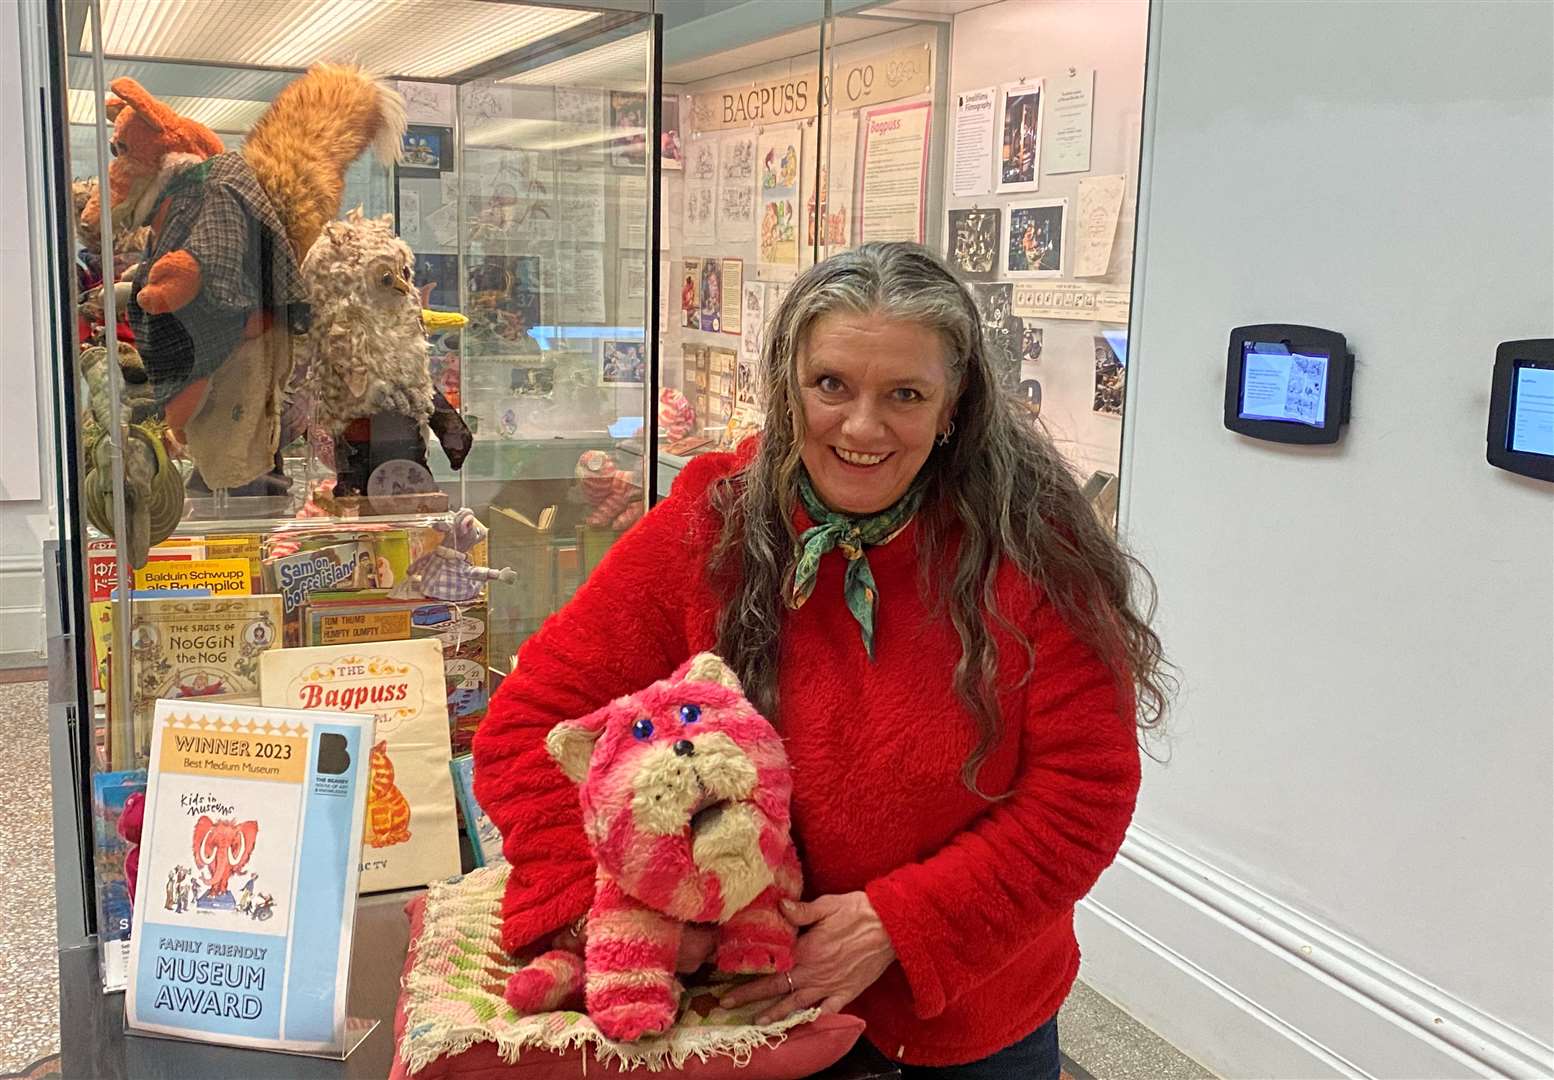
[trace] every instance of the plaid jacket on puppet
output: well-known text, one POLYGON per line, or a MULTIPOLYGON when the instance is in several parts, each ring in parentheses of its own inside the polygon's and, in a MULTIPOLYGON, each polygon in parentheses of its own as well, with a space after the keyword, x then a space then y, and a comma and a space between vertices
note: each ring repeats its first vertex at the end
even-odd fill
POLYGON ((242 338, 248 318, 256 311, 268 311, 289 321, 294 307, 300 316, 305 295, 295 254, 291 250, 282 223, 248 163, 238 153, 225 153, 180 172, 170 182, 153 217, 152 239, 132 283, 129 318, 159 404, 165 404, 190 383, 219 369, 242 338), (151 315, 135 302, 156 259, 180 249, 190 252, 201 268, 201 292, 187 305, 171 314, 151 315))

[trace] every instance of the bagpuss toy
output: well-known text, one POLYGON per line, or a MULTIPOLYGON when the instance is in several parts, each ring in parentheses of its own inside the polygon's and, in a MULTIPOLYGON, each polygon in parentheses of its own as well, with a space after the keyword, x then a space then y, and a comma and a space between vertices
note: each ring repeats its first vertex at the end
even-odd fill
POLYGON ((781 972, 792 968, 795 931, 779 910, 782 899, 798 899, 802 875, 789 833, 790 771, 779 735, 745 698, 736 677, 720 658, 707 652, 692 658, 669 678, 551 730, 546 747, 568 777, 579 784, 584 828, 598 862, 595 898, 587 917, 585 956, 555 948, 511 976, 505 998, 521 1013, 555 1010, 583 989, 589 1015, 606 1038, 631 1040, 666 1032, 676 1020, 681 988, 674 972, 680 941, 686 923, 717 924, 716 967, 726 973, 781 972))

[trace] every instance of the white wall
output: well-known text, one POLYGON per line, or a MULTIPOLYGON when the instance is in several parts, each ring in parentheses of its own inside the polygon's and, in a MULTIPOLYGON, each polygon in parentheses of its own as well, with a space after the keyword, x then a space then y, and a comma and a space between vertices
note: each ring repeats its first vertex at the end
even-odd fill
POLYGON ((1498 341, 1554 334, 1554 10, 1548 3, 1218 2, 1163 0, 1155 12, 1153 69, 1123 479, 1123 529, 1159 581, 1162 635, 1184 678, 1168 767, 1148 769, 1134 834, 1083 913, 1087 978, 1226 1076, 1551 1076, 1554 1065, 1554 489, 1485 464, 1487 390, 1498 341), (1263 320, 1308 323, 1344 331, 1358 359, 1352 424, 1336 449, 1281 448, 1227 433, 1221 421, 1227 330, 1263 320))
MULTIPOLYGON (((1071 220, 1077 213, 1079 180, 1088 175, 1124 175, 1129 178, 1108 275, 1080 280, 1128 287, 1132 256, 1148 7, 1148 0, 1006 0, 959 15, 953 25, 950 102, 961 92, 1031 78, 1048 77, 1048 90, 1069 66, 1096 69, 1090 172, 1041 176, 1039 192, 955 198, 948 174, 944 183, 947 209, 994 205, 1004 207, 1003 228, 1007 229, 1009 203, 1066 196, 1071 220)), ((1044 329, 1041 361, 1026 365, 1021 377, 1039 379, 1043 392, 1042 415, 1053 438, 1084 476, 1097 469, 1117 471, 1121 419, 1093 412, 1094 338, 1102 327, 1094 322, 1050 319, 1037 321, 1044 329)), ((1071 251, 1077 232, 1073 219, 1065 225, 1071 251)), ((952 108, 944 122, 954 124, 952 108)))
POLYGON ((44 643, 41 543, 54 532, 54 495, 49 353, 38 348, 38 298, 32 279, 34 265, 28 209, 28 163, 17 149, 27 144, 21 69, 21 44, 17 4, 0 4, 0 145, 12 148, 10 154, 0 155, 0 192, 5 192, 8 212, 0 216, 0 326, 4 326, 7 346, 0 354, 0 658, 19 660, 41 655, 44 643))

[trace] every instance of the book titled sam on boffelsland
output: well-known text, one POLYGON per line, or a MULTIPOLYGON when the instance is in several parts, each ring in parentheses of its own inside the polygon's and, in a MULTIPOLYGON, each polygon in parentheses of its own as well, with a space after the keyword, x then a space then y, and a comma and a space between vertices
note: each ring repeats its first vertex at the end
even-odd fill
POLYGON ((374 721, 371 714, 301 711, 183 700, 156 702, 126 999, 126 1026, 129 1030, 241 1046, 341 1057, 352 1045, 345 1007, 374 721))

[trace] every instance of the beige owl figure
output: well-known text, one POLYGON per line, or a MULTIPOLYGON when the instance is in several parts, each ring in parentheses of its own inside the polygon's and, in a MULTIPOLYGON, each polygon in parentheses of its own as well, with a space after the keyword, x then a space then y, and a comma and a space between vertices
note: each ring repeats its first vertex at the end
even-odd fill
POLYGON ((391 215, 369 220, 358 207, 347 214, 346 220, 327 223, 301 265, 313 316, 304 352, 305 392, 311 403, 313 424, 337 436, 353 420, 385 413, 407 417, 424 427, 434 412, 434 390, 427 363, 427 343, 421 317, 420 297, 413 284, 414 257, 410 247, 394 233, 391 215))

